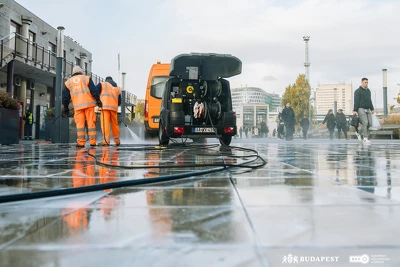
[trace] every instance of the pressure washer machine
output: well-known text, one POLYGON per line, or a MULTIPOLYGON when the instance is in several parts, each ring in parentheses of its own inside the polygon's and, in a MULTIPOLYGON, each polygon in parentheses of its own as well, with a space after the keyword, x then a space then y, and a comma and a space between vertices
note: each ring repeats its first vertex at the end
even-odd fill
POLYGON ((242 62, 237 58, 228 54, 198 53, 192 53, 188 54, 181 54, 172 59, 170 67, 170 74, 171 78, 166 82, 165 88, 161 103, 159 129, 159 141, 160 145, 167 145, 171 138, 189 138, 193 139, 210 138, 218 138, 222 145, 230 145, 233 136, 237 134, 236 115, 232 108, 232 103, 230 85, 228 81, 224 79, 240 74, 242 70, 242 62))

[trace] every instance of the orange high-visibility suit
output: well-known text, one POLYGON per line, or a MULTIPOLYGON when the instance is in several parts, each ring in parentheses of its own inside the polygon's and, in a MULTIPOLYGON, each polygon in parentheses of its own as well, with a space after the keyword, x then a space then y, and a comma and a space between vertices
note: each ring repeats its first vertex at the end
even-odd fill
POLYGON ((100 94, 100 99, 102 103, 100 118, 104 141, 98 144, 101 145, 110 145, 110 126, 111 128, 114 141, 117 146, 120 145, 120 131, 118 123, 118 107, 121 103, 121 92, 116 83, 113 81, 111 77, 107 77, 105 81, 98 84, 97 88, 100 94))
POLYGON ((86 144, 85 133, 85 122, 87 123, 90 146, 96 146, 96 128, 95 124, 96 120, 96 116, 94 112, 94 107, 100 103, 99 93, 90 77, 83 75, 83 71, 78 67, 74 67, 73 72, 75 73, 65 83, 63 94, 64 113, 67 112, 70 99, 71 99, 75 111, 74 115, 77 131, 77 147, 82 147, 86 144))

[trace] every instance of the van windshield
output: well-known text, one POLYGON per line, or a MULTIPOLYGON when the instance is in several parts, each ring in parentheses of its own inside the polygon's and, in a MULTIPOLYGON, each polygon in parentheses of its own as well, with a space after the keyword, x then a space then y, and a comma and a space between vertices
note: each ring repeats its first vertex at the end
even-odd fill
POLYGON ((153 97, 160 99, 162 98, 167 80, 171 78, 170 76, 155 76, 157 77, 153 77, 152 80, 150 91, 150 95, 153 97))

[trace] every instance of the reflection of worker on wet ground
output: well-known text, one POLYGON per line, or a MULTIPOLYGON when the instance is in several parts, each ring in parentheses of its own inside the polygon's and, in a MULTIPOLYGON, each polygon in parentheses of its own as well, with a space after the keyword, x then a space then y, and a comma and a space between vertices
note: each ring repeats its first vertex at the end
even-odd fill
MULTIPOLYGON (((119 158, 119 152, 117 148, 113 147, 102 147, 102 155, 100 159, 100 163, 114 165, 118 164, 119 158)), ((113 182, 117 181, 117 170, 114 168, 112 168, 105 166, 100 165, 99 170, 99 184, 113 182)))
MULTIPOLYGON (((109 220, 112 216, 111 212, 116 208, 117 202, 116 196, 112 195, 108 195, 103 197, 100 201, 99 205, 102 216, 103 215, 104 219, 109 220)), ((102 147, 102 155, 99 161, 104 164, 108 164, 113 165, 118 164, 119 158, 119 150, 114 147, 108 147, 104 146, 106 147, 102 147)), ((99 166, 99 184, 115 182, 117 181, 117 171, 115 168, 111 168, 106 166, 99 166)), ((111 189, 107 189, 103 191, 110 194, 112 191, 111 189)))
MULTIPOLYGON (((95 160, 91 157, 88 156, 85 150, 80 149, 76 151, 75 163, 73 167, 72 176, 73 188, 92 185, 96 184, 95 171, 95 160)), ((69 229, 73 230, 77 230, 87 228, 88 226, 90 216, 89 212, 87 208, 80 208, 75 211, 76 207, 66 209, 62 211, 63 221, 67 223, 69 229)))
MULTIPOLYGON (((146 160, 148 166, 155 166, 160 164, 159 159, 160 156, 159 153, 154 153, 146 152, 145 156, 145 160, 146 160)), ((144 175, 145 178, 151 178, 156 177, 160 175, 160 169, 158 168, 148 168, 148 173, 147 171, 144 175)))
POLYGON ((75 163, 73 169, 72 176, 73 182, 73 186, 76 187, 92 185, 96 183, 95 172, 95 160, 91 157, 88 156, 86 151, 84 150, 77 150, 76 152, 76 156, 75 163))

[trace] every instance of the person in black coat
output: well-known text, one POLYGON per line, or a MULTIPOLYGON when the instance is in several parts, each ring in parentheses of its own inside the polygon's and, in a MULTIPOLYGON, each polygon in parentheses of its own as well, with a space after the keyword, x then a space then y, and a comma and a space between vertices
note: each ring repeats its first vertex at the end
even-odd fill
POLYGON ((278 116, 276 120, 277 124, 277 135, 279 139, 283 139, 284 137, 284 122, 282 118, 282 113, 279 112, 278 116))
POLYGON ((341 133, 342 130, 346 139, 348 139, 347 134, 347 120, 345 114, 344 114, 342 109, 338 109, 337 113, 336 118, 338 133, 338 139, 340 139, 341 133))
POLYGON ((282 112, 282 118, 284 122, 286 130, 286 140, 293 140, 294 129, 295 121, 295 117, 294 110, 290 107, 290 103, 288 102, 282 112))
POLYGON ((301 128, 302 126, 303 135, 303 139, 307 140, 307 134, 309 127, 309 120, 306 115, 304 115, 302 120, 300 124, 301 128))
POLYGON ((328 113, 325 118, 323 122, 323 124, 327 123, 327 128, 329 129, 330 135, 330 140, 333 140, 334 131, 336 126, 336 119, 333 113, 333 110, 331 109, 329 109, 328 113))

